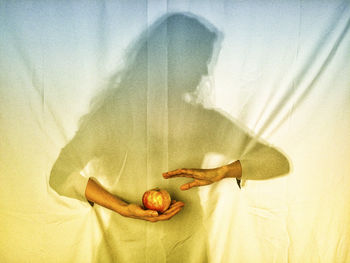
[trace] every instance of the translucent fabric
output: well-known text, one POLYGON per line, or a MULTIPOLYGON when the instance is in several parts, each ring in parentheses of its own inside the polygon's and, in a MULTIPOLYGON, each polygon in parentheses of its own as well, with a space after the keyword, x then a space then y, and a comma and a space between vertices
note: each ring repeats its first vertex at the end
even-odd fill
POLYGON ((207 1, 127 2, 121 1, 77 2, 66 4, 55 2, 25 2, 1 3, 0 28, 5 40, 0 43, 0 135, 1 221, 0 258, 4 262, 29 261, 44 262, 346 262, 349 243, 349 195, 348 191, 349 123, 349 35, 350 5, 345 1, 316 3, 276 2, 207 1), (184 210, 168 221, 154 223, 125 217, 96 204, 91 206, 84 196, 89 177, 94 178, 108 191, 129 203, 141 204, 142 194, 149 189, 158 187, 168 190, 173 199, 185 202, 184 210), (164 179, 161 173, 179 168, 210 168, 222 166, 240 160, 242 168, 241 190, 233 177, 214 184, 184 191, 179 189, 189 178, 164 179))

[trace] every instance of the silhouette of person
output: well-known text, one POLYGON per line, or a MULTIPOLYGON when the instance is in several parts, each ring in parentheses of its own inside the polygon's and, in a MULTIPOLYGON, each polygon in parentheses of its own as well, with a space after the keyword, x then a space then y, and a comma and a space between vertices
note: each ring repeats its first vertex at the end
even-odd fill
POLYGON ((61 151, 51 171, 50 186, 59 194, 98 204, 93 206, 99 218, 108 213, 109 218, 108 222, 100 221, 104 236, 96 258, 96 262, 208 262, 208 257, 206 253, 207 238, 199 196, 195 188, 190 191, 180 191, 215 182, 227 177, 249 179, 264 179, 286 174, 289 169, 288 161, 280 152, 257 139, 226 116, 216 110, 203 107, 200 103, 190 102, 184 99, 184 95, 195 92, 203 75, 208 74, 208 66, 214 54, 214 48, 220 34, 211 24, 191 14, 177 13, 164 16, 158 20, 139 37, 129 50, 123 70, 114 75, 104 91, 94 98, 90 111, 82 117, 79 128, 75 135, 61 151), (156 186, 168 190, 174 200, 169 209, 162 214, 155 211, 145 209, 139 205, 143 192, 156 186), (201 167, 205 155, 210 152, 222 153, 232 161, 214 169, 176 169, 180 167, 201 167), (195 181, 183 184, 180 188, 169 180, 163 178, 190 177, 195 181), (88 171, 86 178, 80 174, 84 169, 88 171), (160 221, 156 225, 148 222, 160 221))

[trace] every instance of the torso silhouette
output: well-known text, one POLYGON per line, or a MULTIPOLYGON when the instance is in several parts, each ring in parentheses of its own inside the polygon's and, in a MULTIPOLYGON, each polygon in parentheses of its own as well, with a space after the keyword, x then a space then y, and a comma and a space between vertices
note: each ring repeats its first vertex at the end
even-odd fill
POLYGON ((170 108, 168 112, 168 124, 167 131, 156 134, 147 134, 146 101, 131 102, 124 93, 112 106, 107 104, 98 111, 91 115, 85 125, 80 128, 74 137, 62 151, 54 167, 53 172, 58 171, 64 176, 77 170, 82 170, 89 162, 93 168, 90 176, 96 177, 106 189, 128 202, 140 203, 142 194, 151 187, 161 187, 167 189, 174 199, 183 201, 185 205, 183 211, 170 220, 153 224, 148 222, 123 217, 105 209, 95 208, 98 213, 110 213, 111 217, 108 225, 104 225, 105 243, 101 243, 101 249, 97 261, 101 259, 106 260, 106 254, 110 255, 114 262, 147 262, 147 258, 153 262, 207 262, 206 245, 207 236, 202 224, 202 213, 197 188, 183 192, 178 188, 185 179, 165 180, 161 175, 165 166, 156 167, 155 163, 168 163, 168 170, 185 167, 194 168, 201 167, 204 155, 209 152, 219 152, 225 154, 231 154, 233 159, 239 157, 239 149, 234 146, 234 137, 242 136, 236 126, 227 118, 215 111, 206 109, 199 105, 193 105, 180 101, 177 108, 170 108), (148 137, 164 136, 165 133, 167 138, 167 151, 164 155, 164 149, 154 149, 149 152, 148 137), (153 164, 152 175, 147 175, 150 164, 153 164), (108 244, 108 249, 102 247, 108 244))
POLYGON ((200 105, 192 105, 181 100, 171 101, 166 111, 167 122, 164 127, 160 126, 156 118, 147 118, 147 103, 142 93, 138 94, 131 92, 120 92, 107 99, 105 104, 96 111, 88 114, 74 137, 62 150, 53 168, 51 175, 64 181, 70 174, 82 170, 88 163, 91 167, 89 176, 96 177, 107 190, 128 202, 141 204, 142 193, 153 187, 160 187, 168 190, 172 197, 185 203, 184 209, 177 215, 168 221, 154 223, 123 217, 104 208, 95 205, 96 215, 109 214, 110 220, 106 223, 101 221, 104 238, 96 258, 96 262, 183 262, 194 263, 207 261, 206 247, 207 237, 203 222, 203 216, 197 188, 182 192, 178 187, 188 179, 180 179, 164 180, 161 173, 179 168, 200 168, 205 155, 210 152, 220 153, 232 160, 239 160, 250 141, 254 141, 254 145, 247 156, 248 165, 242 167, 249 170, 249 160, 254 160, 263 174, 271 177, 280 175, 288 171, 288 163, 283 155, 274 149, 254 140, 249 134, 218 111, 207 109, 200 105))

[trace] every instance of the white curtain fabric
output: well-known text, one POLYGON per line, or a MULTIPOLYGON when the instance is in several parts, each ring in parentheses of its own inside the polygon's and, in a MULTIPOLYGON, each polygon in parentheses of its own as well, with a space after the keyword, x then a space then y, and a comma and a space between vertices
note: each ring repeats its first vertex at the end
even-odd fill
POLYGON ((350 240, 350 1, 218 1, 0 1, 0 262, 349 262, 350 240), (173 197, 184 202, 186 207, 170 221, 153 223, 123 217, 97 205, 92 206, 83 198, 88 177, 95 177, 105 188, 127 201, 141 204, 142 192, 156 186, 167 189, 173 197), (215 184, 185 191, 178 188, 189 179, 163 179, 160 173, 178 168, 208 168, 220 166, 239 159, 242 163, 243 176, 240 189, 234 179, 225 179, 215 184))

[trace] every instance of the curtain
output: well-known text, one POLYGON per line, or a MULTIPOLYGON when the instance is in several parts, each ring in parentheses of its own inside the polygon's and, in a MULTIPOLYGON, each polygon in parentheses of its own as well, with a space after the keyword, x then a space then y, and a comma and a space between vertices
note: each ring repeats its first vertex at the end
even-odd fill
POLYGON ((350 1, 218 1, 0 1, 0 262, 345 262, 350 261, 350 191, 350 139, 350 1), (181 212, 167 221, 154 223, 124 217, 101 206, 87 202, 84 193, 89 178, 95 178, 104 188, 127 202, 140 204, 143 192, 155 187, 166 189, 172 198, 186 203, 181 212), (229 177, 213 184, 180 191, 179 186, 191 180, 187 178, 164 179, 161 173, 181 168, 212 168, 222 166, 239 159, 243 168, 241 182, 229 177))

